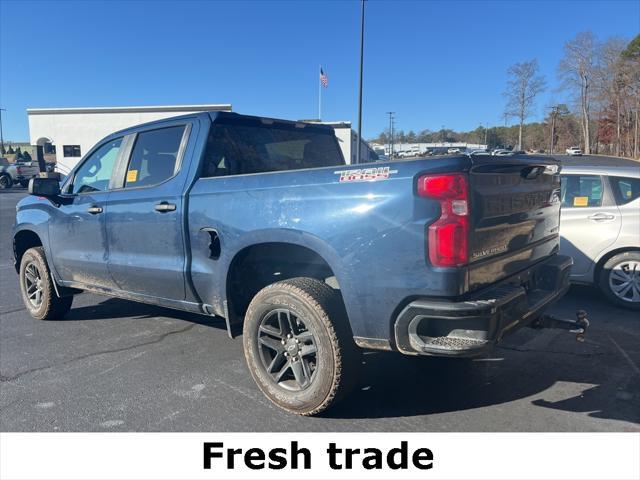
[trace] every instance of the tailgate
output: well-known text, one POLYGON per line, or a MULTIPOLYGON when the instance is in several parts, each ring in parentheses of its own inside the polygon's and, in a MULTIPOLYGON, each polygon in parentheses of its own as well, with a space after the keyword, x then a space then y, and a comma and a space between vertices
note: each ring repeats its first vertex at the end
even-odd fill
POLYGON ((526 269, 557 251, 559 243, 560 194, 559 162, 552 158, 521 155, 510 157, 472 156, 473 163, 469 173, 470 183, 471 205, 469 256, 469 289, 474 290, 526 269))

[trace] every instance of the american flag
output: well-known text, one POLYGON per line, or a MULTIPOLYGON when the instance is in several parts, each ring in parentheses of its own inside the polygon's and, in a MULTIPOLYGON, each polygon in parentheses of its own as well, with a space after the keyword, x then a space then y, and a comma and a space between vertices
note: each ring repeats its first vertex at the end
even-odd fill
POLYGON ((327 88, 328 86, 328 78, 326 74, 324 73, 322 68, 320 68, 320 81, 323 87, 327 88))

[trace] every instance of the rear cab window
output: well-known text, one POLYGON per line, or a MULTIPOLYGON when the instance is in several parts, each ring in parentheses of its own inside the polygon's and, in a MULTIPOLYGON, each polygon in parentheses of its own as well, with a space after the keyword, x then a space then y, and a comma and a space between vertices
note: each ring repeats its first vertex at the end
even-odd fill
POLYGON ((292 124, 281 122, 267 122, 253 121, 245 123, 239 122, 223 123, 213 123, 209 134, 205 156, 202 177, 212 177, 315 168, 344 165, 344 159, 333 130, 300 124, 292 124))
POLYGON ((602 179, 599 175, 592 175, 569 174, 561 176, 561 208, 568 208, 598 207, 602 205, 603 192, 602 179))
POLYGON ((619 177, 611 176, 609 179, 617 205, 622 205, 626 204, 640 197, 640 178, 624 177, 619 177))

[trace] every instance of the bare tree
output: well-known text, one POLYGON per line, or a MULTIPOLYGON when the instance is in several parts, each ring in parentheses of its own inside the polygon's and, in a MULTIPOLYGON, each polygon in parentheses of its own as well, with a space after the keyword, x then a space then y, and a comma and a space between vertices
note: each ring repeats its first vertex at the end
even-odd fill
POLYGON ((623 76, 626 89, 633 112, 634 121, 633 142, 633 149, 628 152, 636 158, 640 158, 640 61, 640 35, 637 35, 627 46, 621 54, 623 61, 623 76))
MULTIPOLYGON (((607 40, 598 47, 596 67, 594 71, 593 93, 599 109, 598 114, 600 118, 604 117, 615 126, 615 155, 622 155, 622 121, 624 116, 627 84, 624 68, 624 63, 621 55, 629 41, 621 38, 613 37, 607 40)), ((600 128, 603 124, 602 119, 598 123, 598 136, 600 128)), ((595 146, 598 147, 598 137, 595 146)))
POLYGON ((564 48, 565 54, 558 67, 558 74, 562 82, 562 87, 575 93, 579 96, 582 133, 584 143, 584 153, 591 154, 590 127, 590 106, 592 94, 591 85, 596 68, 595 64, 596 52, 596 39, 591 31, 579 33, 574 39, 566 43, 564 48))
POLYGON ((546 82, 544 77, 538 75, 538 61, 534 59, 529 61, 521 63, 517 63, 509 67, 507 72, 509 77, 506 90, 504 94, 507 99, 505 111, 505 115, 518 118, 519 122, 518 145, 517 150, 522 150, 523 127, 525 119, 530 115, 536 96, 546 88, 546 82))

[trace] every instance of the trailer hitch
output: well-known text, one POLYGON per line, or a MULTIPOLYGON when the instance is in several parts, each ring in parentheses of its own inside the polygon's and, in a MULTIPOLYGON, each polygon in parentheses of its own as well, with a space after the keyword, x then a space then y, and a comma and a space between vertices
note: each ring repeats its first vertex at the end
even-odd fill
POLYGON ((584 343, 586 334, 590 324, 587 318, 587 312, 583 310, 578 310, 576 313, 576 320, 572 320, 558 317, 550 314, 546 314, 536 320, 532 326, 535 328, 551 328, 567 330, 572 333, 576 333, 576 341, 584 343))

